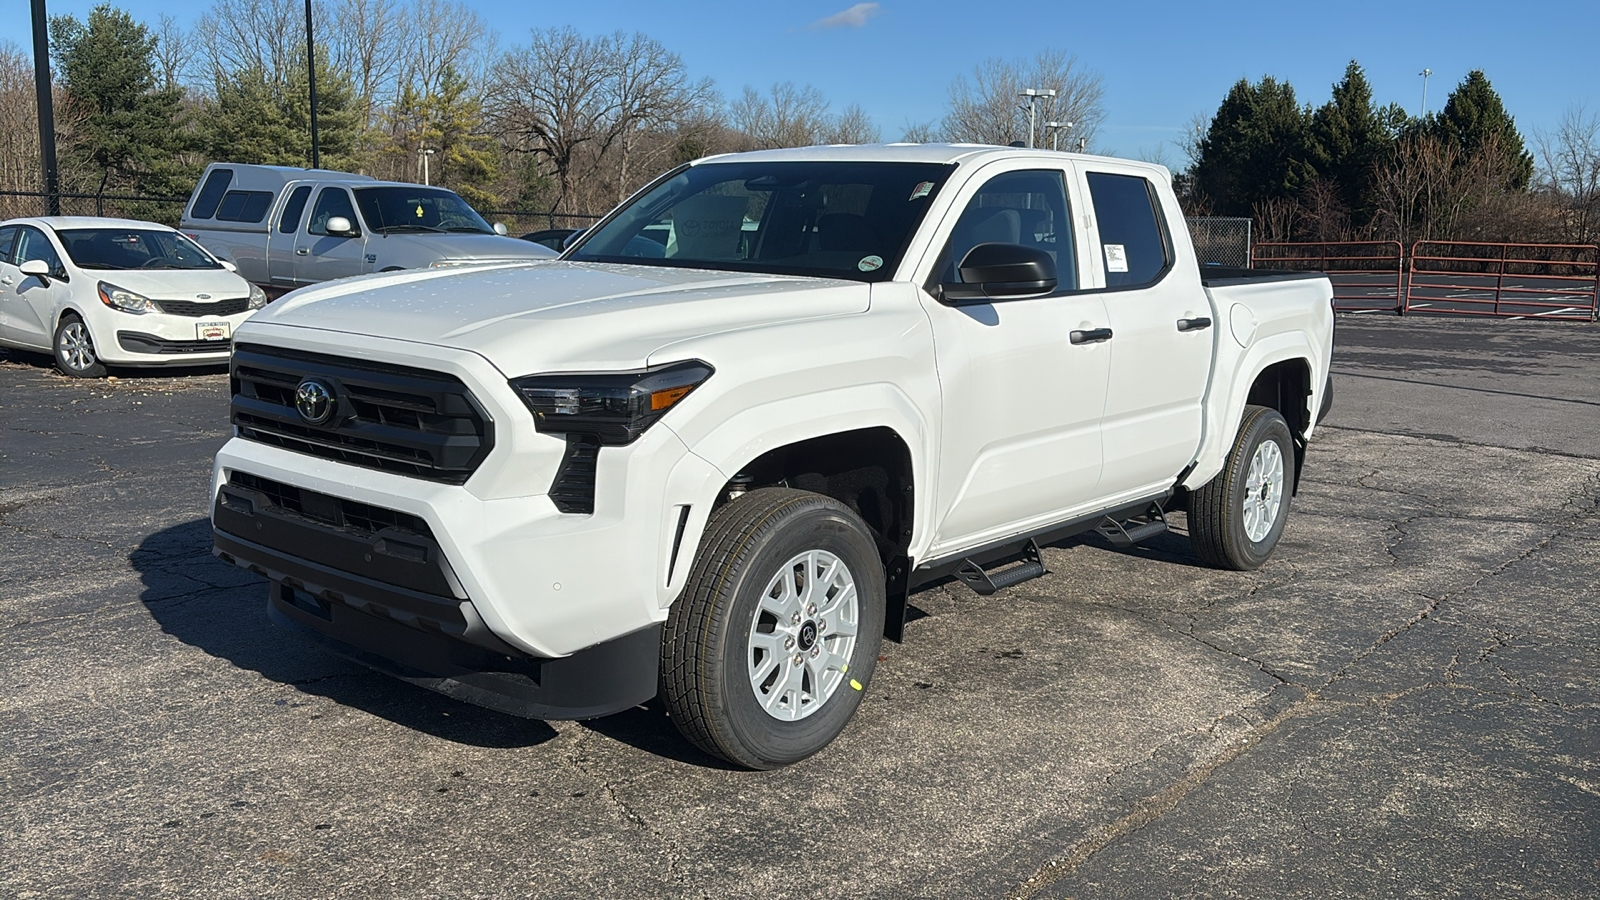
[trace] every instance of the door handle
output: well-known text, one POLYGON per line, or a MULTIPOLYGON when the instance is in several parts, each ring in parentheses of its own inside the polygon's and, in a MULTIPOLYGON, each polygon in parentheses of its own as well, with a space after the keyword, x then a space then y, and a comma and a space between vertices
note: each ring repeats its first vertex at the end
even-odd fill
POLYGON ((10 285, 13 284, 13 279, 9 277, 0 278, 0 284, 10 285))
POLYGON ((1186 332, 1206 329, 1211 327, 1213 323, 1212 319, 1208 317, 1197 317, 1195 318, 1184 318, 1177 320, 1177 330, 1180 332, 1186 332))
POLYGON ((304 256, 309 254, 309 248, 296 248, 295 252, 297 256, 298 255, 304 256))
POLYGON ((1075 330, 1070 332, 1069 337, 1070 342, 1075 345, 1108 341, 1114 336, 1111 328, 1098 328, 1086 330, 1075 330))

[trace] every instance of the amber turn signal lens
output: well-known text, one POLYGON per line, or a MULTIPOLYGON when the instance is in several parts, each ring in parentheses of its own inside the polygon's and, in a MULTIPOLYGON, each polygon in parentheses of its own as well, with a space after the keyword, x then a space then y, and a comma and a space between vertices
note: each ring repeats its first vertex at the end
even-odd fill
POLYGON ((667 409, 688 393, 696 385, 688 385, 654 392, 651 395, 651 411, 657 411, 667 409))

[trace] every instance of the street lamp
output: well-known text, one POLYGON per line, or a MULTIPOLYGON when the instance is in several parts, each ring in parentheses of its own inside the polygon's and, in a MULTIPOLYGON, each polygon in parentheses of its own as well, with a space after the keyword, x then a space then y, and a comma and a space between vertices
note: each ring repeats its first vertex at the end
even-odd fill
POLYGON ((312 7, 311 0, 305 0, 309 116, 312 162, 312 169, 320 169, 320 153, 317 114, 317 97, 315 71, 315 57, 312 18, 312 7))
POLYGON ((424 186, 431 186, 429 166, 429 159, 436 151, 433 149, 421 149, 423 166, 424 182, 424 186))
POLYGON ((1043 127, 1051 136, 1052 150, 1059 150, 1059 135, 1061 130, 1073 128, 1075 123, 1068 121, 1051 121, 1043 123, 1043 127))
POLYGON ((1054 98, 1058 95, 1056 89, 1042 89, 1028 88, 1017 95, 1026 98, 1028 103, 1029 123, 1029 136, 1027 146, 1033 148, 1035 143, 1036 105, 1038 98, 1054 98))
POLYGON ((1424 68, 1419 74, 1423 79, 1422 106, 1421 116, 1425 118, 1426 114, 1427 80, 1433 74, 1431 68, 1424 68))

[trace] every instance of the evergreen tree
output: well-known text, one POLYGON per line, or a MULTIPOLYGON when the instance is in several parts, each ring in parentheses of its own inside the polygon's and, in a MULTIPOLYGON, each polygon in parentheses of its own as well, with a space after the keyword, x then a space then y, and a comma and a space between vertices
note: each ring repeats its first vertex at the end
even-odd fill
POLYGON ((1226 96, 1197 146, 1198 154, 1192 173, 1196 190, 1210 200, 1217 214, 1250 216, 1257 202, 1292 195, 1316 176, 1310 159, 1309 110, 1298 106, 1292 86, 1266 76, 1255 86, 1242 78, 1226 96))
POLYGON ((198 174, 198 167, 183 164, 181 157, 189 142, 182 124, 180 88, 158 86, 154 75, 156 38, 125 12, 104 4, 95 7, 84 23, 71 16, 55 16, 50 24, 52 54, 65 92, 67 113, 79 121, 65 154, 73 167, 92 175, 94 191, 135 191, 158 194, 187 194, 198 174))
MULTIPOLYGON (((312 164, 308 76, 303 67, 295 67, 286 73, 270 72, 257 66, 218 74, 215 84, 215 102, 206 119, 206 145, 211 158, 219 161, 308 167, 312 164)), ((363 164, 361 113, 349 75, 331 69, 325 52, 317 51, 318 121, 320 161, 323 168, 357 172, 363 164)))
POLYGON ((1513 119, 1506 111, 1502 101, 1482 71, 1473 69, 1449 96, 1442 110, 1429 124, 1433 135, 1459 148, 1462 160, 1468 160, 1487 147, 1502 157, 1499 161, 1509 174, 1506 180, 1506 187, 1519 191, 1527 190, 1533 171, 1533 159, 1516 127, 1513 119))
MULTIPOLYGON (((400 157, 405 171, 411 171, 419 154, 426 150, 434 150, 430 166, 431 182, 454 190, 477 207, 497 206, 501 201, 487 187, 500 175, 500 160, 493 139, 482 133, 482 98, 472 95, 470 83, 452 67, 446 66, 438 80, 438 87, 424 95, 407 83, 388 117, 392 141, 386 152, 400 157)), ((420 165, 412 177, 421 181, 420 165)))
POLYGON ((1313 161, 1318 174, 1334 182, 1342 205, 1361 223, 1369 219, 1372 202, 1372 174, 1374 164, 1383 157, 1407 121, 1404 111, 1395 104, 1380 108, 1373 106, 1372 91, 1361 66, 1353 59, 1347 66, 1343 80, 1333 86, 1331 99, 1312 114, 1309 130, 1313 161))

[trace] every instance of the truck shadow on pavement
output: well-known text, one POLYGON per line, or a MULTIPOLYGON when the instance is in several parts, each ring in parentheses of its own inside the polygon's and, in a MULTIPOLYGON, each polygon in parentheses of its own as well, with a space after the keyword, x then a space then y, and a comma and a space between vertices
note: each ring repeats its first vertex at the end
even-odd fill
MULTIPOLYGON (((547 723, 511 716, 459 702, 372 671, 303 642, 275 628, 266 616, 267 580, 215 559, 211 554, 211 531, 208 519, 198 519, 148 535, 128 557, 144 585, 140 598, 164 632, 219 659, 273 681, 451 742, 489 748, 532 747, 554 738, 558 733, 547 723)), ((264 691, 261 702, 283 704, 284 700, 264 691)))

